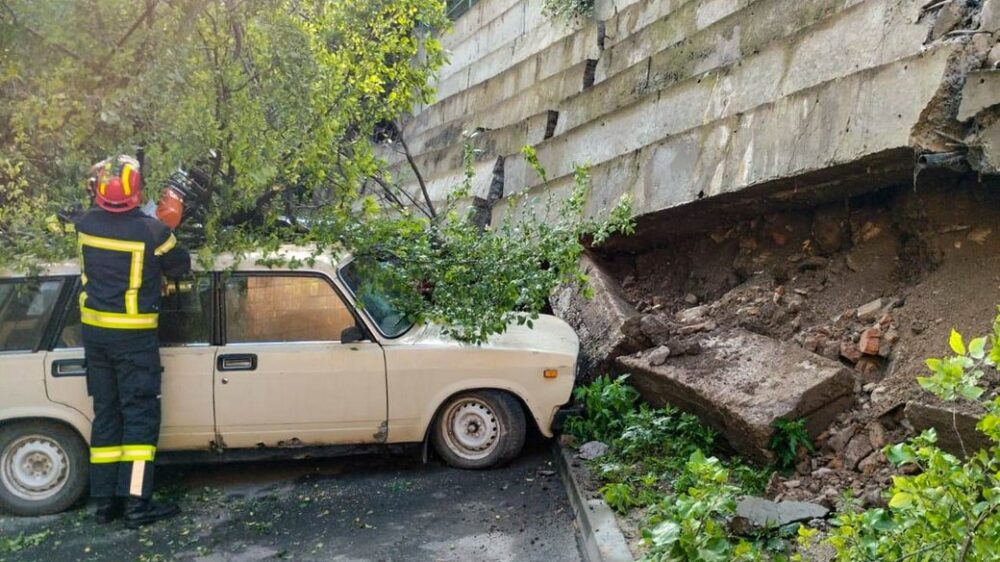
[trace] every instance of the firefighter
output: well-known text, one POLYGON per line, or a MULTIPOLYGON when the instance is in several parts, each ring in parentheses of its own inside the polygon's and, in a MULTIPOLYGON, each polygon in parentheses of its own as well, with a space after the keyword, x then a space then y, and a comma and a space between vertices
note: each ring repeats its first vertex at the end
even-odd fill
POLYGON ((190 270, 190 255, 178 246, 172 231, 162 222, 139 211, 142 183, 138 162, 125 155, 97 164, 90 185, 95 206, 78 216, 75 224, 82 261, 80 308, 87 369, 87 389, 93 400, 95 416, 92 428, 90 456, 91 494, 97 501, 96 518, 104 524, 124 516, 126 526, 133 529, 180 513, 178 506, 151 502, 155 456, 161 420, 160 393, 162 372, 157 329, 162 276, 180 277, 190 270))

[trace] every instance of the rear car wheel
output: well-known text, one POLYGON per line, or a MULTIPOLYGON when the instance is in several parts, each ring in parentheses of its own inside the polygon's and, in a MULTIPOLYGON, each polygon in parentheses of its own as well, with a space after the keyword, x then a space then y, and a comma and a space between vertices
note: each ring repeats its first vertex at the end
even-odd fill
POLYGON ((509 394, 492 389, 465 393, 453 397, 442 407, 434 425, 431 438, 436 451, 451 466, 466 469, 484 469, 500 465, 513 459, 520 453, 525 440, 526 424, 524 411, 518 401, 509 394))
POLYGON ((88 460, 86 444, 74 431, 60 424, 38 420, 31 420, 0 426, 0 508, 15 515, 30 516, 51 514, 63 511, 75 503, 86 492, 88 460))

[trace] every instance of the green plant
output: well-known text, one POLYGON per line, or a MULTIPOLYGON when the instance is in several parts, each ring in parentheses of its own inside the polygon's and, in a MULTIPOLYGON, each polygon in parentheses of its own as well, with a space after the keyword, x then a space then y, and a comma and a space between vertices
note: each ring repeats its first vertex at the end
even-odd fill
POLYGON ((551 19, 558 18, 569 20, 579 17, 589 17, 593 15, 594 7, 594 0, 545 0, 543 8, 543 12, 545 16, 551 19))
MULTIPOLYGON (((655 409, 646 404, 637 405, 638 393, 627 384, 627 375, 614 379, 602 377, 576 390, 575 395, 586 407, 583 416, 568 420, 567 428, 580 441, 599 439, 609 444, 609 452, 589 464, 603 485, 601 491, 609 505, 619 512, 660 503, 677 491, 682 491, 694 485, 695 473, 685 469, 692 454, 713 450, 718 434, 695 417, 672 406, 655 409)), ((733 483, 741 493, 759 493, 765 487, 772 470, 768 467, 760 468, 745 464, 737 458, 719 462, 728 470, 733 483)))
POLYGON ((574 397, 584 408, 584 415, 567 419, 566 431, 581 441, 597 440, 607 442, 619 436, 625 427, 626 419, 633 410, 639 397, 638 391, 626 383, 628 375, 622 375, 612 380, 608 375, 596 379, 592 384, 575 388, 574 397))
POLYGON ((953 330, 948 343, 954 355, 926 360, 932 374, 918 379, 920 385, 944 400, 966 399, 981 404, 986 411, 977 428, 989 438, 990 444, 986 449, 973 452, 964 460, 937 448, 935 430, 929 430, 906 442, 887 447, 884 451, 890 462, 897 466, 912 465, 911 474, 894 476, 887 494, 889 500, 887 508, 847 511, 836 518, 834 531, 827 541, 836 548, 838 561, 912 560, 933 561, 953 560, 960 562, 997 560, 1000 553, 1000 397, 982 401, 985 389, 978 385, 988 371, 995 371, 1000 355, 1000 315, 994 322, 992 335, 973 339, 967 345, 960 334, 953 330))
POLYGON ((812 440, 805 426, 806 422, 805 418, 800 418, 796 420, 777 419, 774 424, 774 433, 770 442, 770 447, 775 456, 777 467, 783 470, 793 468, 796 462, 800 447, 811 453, 814 449, 812 440))
POLYGON ((624 513, 635 507, 639 507, 643 504, 635 494, 635 489, 630 485, 620 482, 613 482, 602 486, 599 490, 605 500, 612 509, 620 513, 624 513))
POLYGON ((722 562, 762 560, 761 548, 743 539, 734 543, 728 535, 725 519, 735 512, 735 498, 739 490, 729 483, 729 472, 716 457, 706 457, 699 450, 690 456, 684 471, 690 475, 692 484, 686 491, 665 499, 653 508, 648 528, 643 530, 643 542, 649 548, 642 560, 650 562, 722 562))

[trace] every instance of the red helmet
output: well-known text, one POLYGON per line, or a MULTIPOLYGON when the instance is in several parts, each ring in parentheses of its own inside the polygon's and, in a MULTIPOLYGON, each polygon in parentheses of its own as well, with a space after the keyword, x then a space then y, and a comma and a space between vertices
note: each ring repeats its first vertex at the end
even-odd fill
POLYGON ((106 160, 94 166, 97 170, 94 180, 94 198, 97 205, 107 211, 117 213, 127 212, 139 206, 141 202, 142 181, 139 163, 133 158, 126 155, 121 155, 114 159, 106 160))

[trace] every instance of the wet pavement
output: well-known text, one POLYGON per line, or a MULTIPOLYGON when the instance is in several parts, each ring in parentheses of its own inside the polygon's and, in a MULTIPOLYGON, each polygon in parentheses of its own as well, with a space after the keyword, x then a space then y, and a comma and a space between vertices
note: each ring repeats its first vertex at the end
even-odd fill
POLYGON ((60 515, 37 518, 17 518, 0 514, 0 561, 134 560, 143 562, 177 560, 205 562, 274 560, 375 561, 579 561, 572 517, 562 482, 555 470, 549 445, 541 440, 528 444, 522 456, 506 467, 487 471, 465 471, 448 468, 435 459, 424 465, 417 456, 376 456, 316 460, 163 467, 158 473, 160 494, 179 502, 185 514, 139 531, 129 531, 119 522, 103 527, 94 522, 90 506, 80 506, 60 515))

